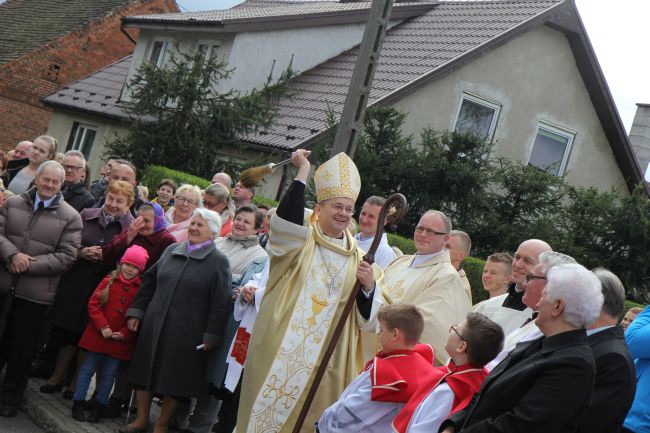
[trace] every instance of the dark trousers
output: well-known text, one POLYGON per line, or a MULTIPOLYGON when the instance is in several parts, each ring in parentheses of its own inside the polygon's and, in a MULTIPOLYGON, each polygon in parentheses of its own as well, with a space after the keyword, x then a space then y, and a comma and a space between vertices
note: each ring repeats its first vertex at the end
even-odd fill
POLYGON ((4 380, 0 389, 2 405, 17 407, 20 403, 26 388, 32 363, 38 350, 39 341, 44 327, 48 306, 20 299, 15 298, 10 312, 0 348, 3 357, 6 361, 6 368, 4 380))
POLYGON ((235 428, 237 419, 242 382, 243 371, 237 386, 234 391, 234 393, 226 397, 222 395, 222 404, 220 410, 216 427, 214 431, 218 433, 232 433, 235 428))

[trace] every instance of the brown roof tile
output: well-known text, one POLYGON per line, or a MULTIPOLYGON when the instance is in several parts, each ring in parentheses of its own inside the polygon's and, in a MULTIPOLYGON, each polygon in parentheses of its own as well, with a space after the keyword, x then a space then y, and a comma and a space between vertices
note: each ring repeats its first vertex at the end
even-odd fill
MULTIPOLYGON (((498 1, 464 1, 442 2, 433 9, 390 30, 387 34, 374 80, 370 98, 370 104, 395 93, 434 72, 449 62, 462 58, 488 42, 522 24, 562 2, 561 0, 502 0, 498 1)), ((338 116, 342 110, 358 51, 357 47, 339 55, 294 78, 291 83, 292 99, 281 99, 276 124, 269 130, 247 137, 247 141, 268 147, 290 149, 298 147, 323 132, 326 126, 326 112, 328 104, 338 116)), ((128 71, 131 56, 120 61, 43 99, 46 104, 90 112, 115 118, 125 118, 124 113, 115 105, 128 71), (102 103, 95 102, 102 96, 109 97, 102 103), (90 92, 97 93, 91 98, 90 92)))
MULTIPOLYGON (((369 103, 374 103, 409 84, 426 76, 451 61, 465 56, 485 43, 507 32, 559 4, 562 0, 502 0, 504 1, 441 2, 435 8, 424 14, 390 30, 386 36, 374 80, 369 103)), ((246 137, 248 141, 269 147, 296 148, 323 132, 327 126, 325 112, 328 106, 340 115, 358 51, 357 47, 325 62, 295 78, 291 85, 294 95, 292 100, 281 100, 277 124, 267 131, 246 137), (286 132, 288 126, 297 126, 290 133, 286 132)))
POLYGON ((61 107, 69 110, 78 111, 119 119, 126 119, 126 115, 117 104, 130 67, 132 56, 128 56, 98 71, 87 77, 72 83, 43 98, 43 102, 50 106, 61 107))
POLYGON ((0 5, 0 65, 13 60, 55 39, 72 32, 116 9, 122 8, 133 0, 8 0, 0 5))

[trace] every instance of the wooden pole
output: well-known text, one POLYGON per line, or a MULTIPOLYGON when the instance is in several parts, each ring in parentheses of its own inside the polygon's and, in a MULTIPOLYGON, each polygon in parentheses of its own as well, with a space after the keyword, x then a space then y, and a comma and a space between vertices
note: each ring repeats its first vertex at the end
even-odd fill
POLYGON ((357 140, 363 129, 363 121, 367 104, 383 41, 389 22, 390 14, 392 10, 393 0, 373 0, 368 22, 366 26, 348 91, 330 155, 331 157, 339 153, 344 152, 352 158, 356 149, 357 140))

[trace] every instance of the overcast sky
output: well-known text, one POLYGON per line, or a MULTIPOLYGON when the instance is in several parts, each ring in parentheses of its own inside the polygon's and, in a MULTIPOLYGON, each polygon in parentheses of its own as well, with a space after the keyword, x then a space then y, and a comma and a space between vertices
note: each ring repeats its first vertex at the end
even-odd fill
MULTIPOLYGON (((631 126, 636 108, 636 103, 650 103, 650 47, 647 29, 650 24, 650 0, 619 0, 615 2, 608 0, 575 0, 600 64, 616 103, 619 113, 628 132, 631 126)), ((240 3, 240 0, 176 0, 183 11, 226 9, 240 3)))

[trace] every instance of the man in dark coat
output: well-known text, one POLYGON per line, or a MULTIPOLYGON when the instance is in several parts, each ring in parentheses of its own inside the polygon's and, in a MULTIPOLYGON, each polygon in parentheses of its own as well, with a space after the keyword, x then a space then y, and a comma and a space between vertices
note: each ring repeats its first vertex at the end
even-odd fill
POLYGON ((45 161, 38 169, 34 181, 35 187, 18 196, 10 197, 0 211, 0 260, 4 265, 0 267, 0 293, 5 304, 0 313, 0 321, 7 324, 0 348, 3 359, 7 359, 7 367, 1 390, 2 404, 0 415, 10 417, 16 415, 26 387, 31 364, 36 354, 38 341, 44 325, 47 311, 54 298, 60 277, 74 263, 80 244, 82 222, 78 212, 64 201, 60 192, 64 176, 63 166, 54 161, 45 161), (5 306, 12 302, 10 311, 5 306))
POLYGON ((554 267, 547 274, 548 282, 539 304, 539 315, 536 321, 545 336, 537 340, 520 344, 491 373, 486 379, 470 405, 464 410, 456 413, 443 423, 440 430, 446 433, 462 432, 519 433, 565 433, 574 432, 582 414, 590 401, 595 375, 595 365, 593 355, 587 341, 586 328, 598 318, 603 301, 599 280, 590 271, 577 264, 567 264, 554 267))
POLYGON ((83 154, 76 150, 69 150, 65 155, 62 164, 65 171, 65 176, 64 185, 61 191, 66 202, 79 212, 86 208, 94 207, 95 198, 86 188, 82 178, 85 172, 85 168, 86 162, 83 154))
POLYGON ((596 378, 593 395, 577 431, 581 433, 617 433, 621 431, 624 420, 633 402, 636 388, 636 376, 634 363, 626 345, 623 328, 618 324, 618 317, 624 310, 625 293, 623 285, 618 277, 606 269, 598 269, 593 272, 601 281, 604 303, 598 320, 592 324, 587 332, 588 336, 588 342, 593 352, 596 364, 596 378))

